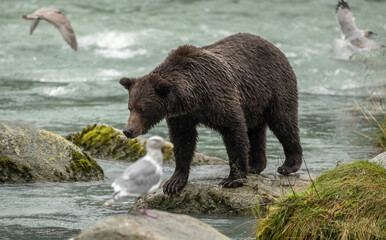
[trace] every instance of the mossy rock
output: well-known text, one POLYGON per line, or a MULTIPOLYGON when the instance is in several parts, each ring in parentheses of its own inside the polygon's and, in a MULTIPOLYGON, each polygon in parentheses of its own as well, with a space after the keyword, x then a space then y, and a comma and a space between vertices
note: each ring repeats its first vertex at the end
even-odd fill
MULTIPOLYGON (((105 159, 122 160, 132 162, 144 156, 146 152, 145 150, 146 142, 144 139, 129 139, 124 136, 123 132, 110 126, 102 124, 87 125, 80 133, 75 133, 69 134, 66 138, 92 155, 97 158, 105 159)), ((164 156, 166 161, 170 160, 173 157, 172 150, 163 150, 167 152, 164 156)))
MULTIPOLYGON (((262 214, 265 208, 273 199, 291 191, 291 189, 304 189, 310 182, 308 176, 296 174, 285 176, 274 174, 249 175, 248 180, 243 187, 235 188, 220 188, 218 185, 227 170, 227 166, 212 166, 219 169, 213 169, 213 171, 206 173, 201 173, 197 175, 191 174, 187 185, 179 192, 172 196, 168 196, 163 193, 162 186, 154 193, 148 195, 147 200, 150 208, 176 213, 191 214, 209 214, 236 215, 243 216, 256 214, 256 206, 259 206, 262 214)), ((143 207, 143 199, 140 199, 134 208, 143 207)))
POLYGON ((88 155, 75 145, 60 136, 50 132, 17 122, 0 121, 0 183, 24 183, 29 182, 66 181, 79 181, 102 180, 104 177, 103 171, 99 165, 88 155))
POLYGON ((270 209, 268 217, 260 221, 257 225, 258 232, 255 239, 386 239, 386 169, 377 164, 364 161, 357 161, 352 163, 343 164, 320 175, 315 182, 315 186, 311 186, 305 191, 282 198, 275 203, 270 209))
MULTIPOLYGON (((119 160, 132 162, 135 161, 146 154, 146 139, 139 138, 129 139, 124 135, 122 131, 108 125, 102 124, 87 125, 80 133, 71 133, 66 136, 66 139, 72 142, 86 151, 93 157, 108 160, 119 160)), ((227 165, 229 161, 215 157, 207 156, 200 153, 195 153, 192 163, 192 165, 227 165)), ((173 150, 168 148, 163 148, 164 163, 173 163, 175 160, 173 150)))

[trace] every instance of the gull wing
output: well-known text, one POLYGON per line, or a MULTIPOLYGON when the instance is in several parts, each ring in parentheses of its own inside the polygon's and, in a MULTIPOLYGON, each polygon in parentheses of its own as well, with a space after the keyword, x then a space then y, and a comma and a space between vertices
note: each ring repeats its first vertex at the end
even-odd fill
POLYGON ((347 39, 352 39, 363 36, 363 32, 358 29, 355 23, 355 19, 351 11, 347 2, 343 0, 342 0, 340 1, 339 1, 337 6, 336 9, 336 18, 340 26, 342 38, 347 39))
POLYGON ((30 28, 30 35, 32 35, 37 26, 39 22, 39 19, 36 19, 32 21, 30 28))
POLYGON ((144 159, 140 159, 125 170, 123 174, 115 180, 112 186, 115 192, 121 191, 125 192, 129 195, 133 194, 134 195, 140 195, 147 194, 150 189, 159 184, 162 176, 162 170, 157 172, 157 166, 153 164, 151 160, 144 159))
POLYGON ((358 38, 351 41, 350 42, 353 46, 366 50, 376 49, 380 49, 381 48, 381 44, 373 40, 369 39, 365 37, 360 37, 362 38, 358 38))
POLYGON ((70 23, 70 20, 63 25, 59 27, 59 30, 66 42, 76 51, 77 51, 77 41, 75 35, 75 34, 70 23))
POLYGON ((63 14, 59 11, 54 9, 50 9, 50 10, 45 9, 44 11, 38 12, 38 16, 46 21, 51 23, 56 27, 58 28, 65 41, 76 51, 77 51, 77 44, 76 37, 70 22, 64 14, 63 14))

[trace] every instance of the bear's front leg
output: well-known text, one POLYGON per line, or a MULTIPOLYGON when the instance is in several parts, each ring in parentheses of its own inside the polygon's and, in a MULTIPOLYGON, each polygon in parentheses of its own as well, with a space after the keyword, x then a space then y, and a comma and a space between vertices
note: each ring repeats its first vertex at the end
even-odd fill
POLYGON ((232 126, 219 128, 218 129, 222 136, 227 152, 229 159, 230 169, 230 173, 228 177, 220 182, 219 185, 223 187, 230 188, 241 187, 246 182, 246 178, 248 167, 248 156, 249 142, 246 128, 245 124, 241 123, 237 125, 233 122, 232 126))
POLYGON ((164 193, 170 195, 174 194, 181 190, 187 183, 188 178, 190 169, 190 165, 193 157, 197 139, 197 132, 196 128, 197 122, 192 116, 179 116, 181 117, 167 118, 167 124, 169 129, 169 133, 170 139, 174 146, 173 150, 175 155, 176 167, 174 172, 171 178, 164 183, 163 189, 164 193))

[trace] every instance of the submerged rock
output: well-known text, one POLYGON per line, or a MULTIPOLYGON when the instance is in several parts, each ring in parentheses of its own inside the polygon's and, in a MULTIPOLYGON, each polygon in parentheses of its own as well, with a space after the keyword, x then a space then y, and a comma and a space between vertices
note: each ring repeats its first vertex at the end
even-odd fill
POLYGON ((73 144, 62 137, 51 132, 40 129, 21 123, 6 121, 0 121, 0 183, 24 183, 28 182, 65 181, 80 181, 101 180, 105 177, 102 168, 89 155, 73 144))
POLYGON ((199 239, 222 240, 230 240, 212 227, 190 216, 174 214, 155 210, 150 210, 151 212, 156 214, 158 218, 151 218, 142 214, 126 214, 110 216, 97 222, 88 228, 82 231, 78 236, 73 239, 78 240, 102 240, 106 239, 113 240, 130 239, 153 240, 194 240, 199 239))
MULTIPOLYGON (((248 181, 243 187, 237 188, 221 188, 217 185, 221 180, 221 174, 215 172, 215 175, 209 175, 191 176, 187 185, 183 190, 172 196, 165 195, 161 187, 154 193, 147 196, 149 207, 170 212, 189 214, 214 214, 237 215, 250 215, 256 212, 258 207, 263 213, 267 205, 271 203, 273 199, 277 198, 291 192, 291 188, 297 191, 305 188, 309 185, 310 181, 309 177, 305 175, 293 174, 295 175, 284 176, 276 174, 270 174, 252 175, 248 176, 248 181)), ((144 202, 140 199, 135 207, 142 207, 144 202)))
MULTIPOLYGON (((131 139, 126 138, 122 131, 108 125, 102 124, 87 125, 80 133, 72 133, 66 136, 67 139, 88 152, 94 157, 104 159, 120 160, 132 162, 144 156, 146 152, 145 148, 146 144, 146 139, 137 138, 131 139)), ((210 157, 196 152, 192 165, 213 164, 228 164, 227 161, 216 157, 210 157)), ((164 148, 162 150, 164 154, 164 163, 170 163, 174 162, 174 157, 173 150, 164 148)))

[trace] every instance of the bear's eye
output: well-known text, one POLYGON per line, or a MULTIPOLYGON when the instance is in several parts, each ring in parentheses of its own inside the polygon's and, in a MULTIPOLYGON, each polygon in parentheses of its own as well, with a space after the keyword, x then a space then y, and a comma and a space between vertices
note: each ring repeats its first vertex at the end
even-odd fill
POLYGON ((143 107, 139 106, 136 110, 139 114, 141 114, 145 112, 143 107))

